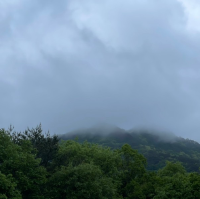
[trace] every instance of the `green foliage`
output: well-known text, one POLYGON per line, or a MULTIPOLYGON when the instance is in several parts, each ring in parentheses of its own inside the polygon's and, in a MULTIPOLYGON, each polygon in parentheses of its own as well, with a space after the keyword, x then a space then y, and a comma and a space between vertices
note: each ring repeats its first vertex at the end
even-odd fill
POLYGON ((92 133, 92 129, 85 130, 82 132, 80 131, 68 134, 61 135, 60 138, 64 140, 73 139, 78 136, 79 142, 82 143, 86 140, 92 143, 97 143, 101 145, 110 147, 113 149, 118 149, 122 147, 126 143, 143 155, 144 155, 148 162, 147 167, 148 170, 155 171, 165 166, 165 162, 166 160, 174 162, 181 162, 188 172, 199 172, 200 162, 200 144, 194 141, 177 137, 171 135, 171 137, 167 134, 157 133, 145 131, 124 131, 126 130, 116 128, 116 129, 106 134, 96 133, 92 133))
POLYGON ((119 164, 120 157, 118 153, 114 151, 107 147, 103 147, 96 144, 92 144, 87 142, 85 142, 82 144, 79 143, 74 141, 69 141, 65 142, 62 142, 60 146, 58 154, 54 162, 54 165, 58 166, 62 166, 63 165, 67 166, 71 163, 74 167, 82 163, 88 163, 92 162, 96 165, 100 166, 100 167, 106 175, 112 175, 114 172, 114 176, 117 166, 117 164, 119 164))
MULTIPOLYGON (((200 199, 200 174, 196 172, 192 173, 188 173, 183 165, 179 162, 174 162, 170 161, 159 163, 161 165, 165 165, 160 170, 151 172, 146 169, 147 163, 146 158, 128 144, 123 144, 121 148, 115 149, 87 142, 80 143, 72 140, 62 141, 59 146, 57 137, 52 137, 48 134, 42 135, 41 125, 35 129, 29 130, 22 133, 12 133, 4 130, 0 130, 0 199, 57 199, 61 198, 74 199, 160 199, 166 199, 170 198, 175 199, 200 199), (45 159, 45 153, 47 156, 49 152, 49 156, 45 159)), ((150 135, 145 137, 139 135, 146 145, 152 138, 150 135)), ((154 146, 143 145, 145 150, 157 152, 154 146)), ((186 151, 179 152, 179 156, 187 156, 186 151)), ((163 153, 163 160, 168 157, 166 153, 163 153)), ((117 144, 113 140, 112 144, 117 144)), ((126 137, 130 137, 126 133, 126 137)))
POLYGON ((166 166, 162 169, 158 171, 158 175, 161 177, 165 177, 166 176, 171 177, 177 174, 185 175, 186 174, 186 170, 185 169, 180 162, 173 163, 168 161, 166 162, 166 166))
POLYGON ((16 188, 17 184, 13 181, 15 180, 13 179, 11 174, 7 175, 7 176, 3 174, 0 171, 0 199, 22 199, 22 197, 18 189, 17 191, 16 188))
POLYGON ((13 142, 19 145, 22 145, 24 140, 29 140, 31 143, 34 149, 36 149, 36 157, 41 159, 40 165, 47 167, 52 160, 54 159, 56 154, 58 150, 58 145, 59 141, 58 136, 55 135, 51 136, 49 132, 44 134, 42 132, 42 128, 41 124, 34 128, 25 130, 25 132, 21 133, 15 132, 11 132, 13 131, 12 126, 8 132, 12 137, 13 142))
POLYGON ((30 142, 28 141, 22 141, 24 142, 20 146, 16 144, 13 143, 10 137, 6 134, 4 130, 0 130, 0 169, 1 173, 7 176, 12 176, 13 180, 16 185, 16 189, 21 193, 23 198, 36 198, 37 195, 39 199, 43 197, 39 197, 41 193, 41 189, 44 184, 46 180, 46 171, 44 167, 39 166, 40 162, 40 159, 36 159, 35 155, 33 154, 32 153, 33 149, 30 142))
MULTIPOLYGON (((117 152, 110 149, 111 148, 104 147, 86 142, 82 144, 79 143, 74 141, 68 141, 66 142, 62 142, 59 149, 58 154, 56 158, 53 163, 53 168, 59 173, 62 171, 66 171, 66 169, 76 169, 77 173, 80 169, 86 168, 86 171, 85 175, 90 175, 88 170, 87 169, 92 168, 90 169, 97 170, 99 173, 100 171, 99 176, 104 176, 101 183, 109 182, 109 184, 105 185, 104 190, 106 186, 110 187, 110 193, 112 197, 108 197, 113 199, 116 194, 117 196, 117 189, 120 185, 120 173, 118 169, 120 162, 120 154, 117 152)), ((88 178, 89 180, 89 177, 85 177, 88 178)), ((92 182, 92 178, 91 181, 92 182)))
MULTIPOLYGON (((125 197, 127 192, 131 193, 127 195, 131 197, 134 193, 138 195, 142 177, 145 173, 146 160, 143 156, 126 144, 119 150, 111 150, 110 148, 104 147, 86 142, 82 144, 74 141, 68 141, 66 142, 62 142, 59 149, 58 154, 53 164, 55 171, 53 179, 50 180, 53 182, 59 182, 55 189, 58 190, 59 194, 63 193, 62 197, 65 198, 69 197, 76 198, 81 197, 77 195, 72 197, 69 193, 64 191, 63 187, 77 186, 75 185, 75 181, 71 182, 69 176, 72 175, 72 178, 79 179, 78 182, 80 182, 80 179, 89 179, 94 182, 97 178, 98 184, 99 191, 107 195, 108 196, 100 195, 96 195, 95 198, 117 198, 121 194, 125 197), (109 183, 104 185, 104 189, 109 186, 109 193, 105 190, 101 191, 102 188, 98 183, 102 183, 102 182, 109 183), (90 178, 93 176, 90 172, 94 171, 96 174, 96 178, 90 178), (61 176, 67 175, 64 182, 61 176), (84 168, 85 171, 78 172, 79 170, 84 168), (68 182, 68 186, 64 184, 68 182), (97 177, 101 175, 101 178, 97 177), (134 189, 132 188, 134 183, 134 189), (73 184, 71 186, 70 182, 73 184), (72 174, 67 173, 71 172, 72 174), (87 177, 88 174, 90 177, 87 177)), ((51 191, 57 194, 54 189, 51 191)), ((83 199, 87 196, 82 196, 83 199)), ((140 194, 142 191, 140 188, 140 194)))
POLYGON ((132 149, 130 145, 126 144, 125 145, 124 144, 120 150, 118 150, 118 151, 121 156, 121 163, 120 167, 121 173, 122 174, 121 177, 122 183, 121 190, 123 197, 130 198, 134 198, 137 194, 138 198, 144 198, 141 187, 141 179, 145 173, 146 171, 145 167, 146 165, 146 159, 140 154, 135 150, 132 149))
POLYGON ((200 197, 200 174, 198 173, 190 173, 189 176, 189 180, 191 185, 192 193, 194 199, 199 199, 200 197))
POLYGON ((116 188, 113 182, 112 178, 106 177, 103 173, 101 169, 97 166, 93 164, 83 163, 84 164, 80 164, 77 166, 72 166, 72 164, 66 167, 66 166, 61 167, 58 171, 54 173, 50 179, 49 183, 52 188, 48 189, 50 190, 48 198, 61 198, 66 199, 64 198, 78 199, 80 198, 85 199, 89 198, 94 199, 92 198, 99 199, 111 199, 115 198, 116 194, 116 188))
POLYGON ((164 199, 171 198, 180 199, 184 198, 186 199, 190 199, 194 198, 192 192, 192 188, 187 174, 184 167, 179 163, 177 163, 167 162, 167 165, 162 169, 158 172, 158 184, 156 188, 156 196, 153 198, 158 199, 164 199))

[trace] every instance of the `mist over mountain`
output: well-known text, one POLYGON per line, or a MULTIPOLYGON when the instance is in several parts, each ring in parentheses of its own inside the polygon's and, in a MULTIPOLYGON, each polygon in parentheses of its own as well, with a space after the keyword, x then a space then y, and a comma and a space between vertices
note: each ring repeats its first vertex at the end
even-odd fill
POLYGON ((85 128, 80 128, 76 130, 68 132, 64 134, 62 134, 58 135, 62 138, 67 137, 82 136, 86 136, 103 137, 108 137, 112 136, 116 137, 120 135, 121 136, 123 137, 128 135, 132 136, 137 135, 135 136, 140 136, 140 134, 148 134, 153 136, 157 138, 158 141, 165 142, 176 142, 178 139, 178 137, 174 134, 170 132, 162 131, 154 128, 149 129, 145 128, 132 128, 128 130, 126 130, 117 126, 111 124, 105 123, 100 123, 98 124, 91 126, 93 127, 85 128))
POLYGON ((114 125, 109 124, 105 123, 98 123, 100 124, 96 124, 88 128, 80 128, 76 130, 68 132, 67 134, 66 132, 66 135, 83 134, 88 134, 102 136, 106 136, 110 134, 110 133, 117 132, 122 132, 122 133, 126 132, 126 130, 121 128, 114 125))
POLYGON ((165 165, 165 161, 179 161, 185 166, 188 171, 199 171, 200 163, 200 144, 197 142, 192 140, 179 137, 174 134, 173 133, 154 129, 149 129, 139 128, 127 130, 111 125, 105 124, 103 125, 98 125, 88 128, 80 129, 63 134, 59 135, 59 138, 63 140, 68 140, 75 139, 82 143, 86 141, 99 144, 105 146, 107 146, 113 149, 117 149, 123 146, 123 144, 129 144, 132 148, 137 150, 147 158, 148 166, 146 167, 150 170, 157 170, 165 165))

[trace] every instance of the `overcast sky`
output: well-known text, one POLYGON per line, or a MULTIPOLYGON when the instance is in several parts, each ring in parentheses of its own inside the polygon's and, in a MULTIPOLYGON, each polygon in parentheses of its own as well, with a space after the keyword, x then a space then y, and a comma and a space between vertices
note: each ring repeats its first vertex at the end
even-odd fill
POLYGON ((126 129, 137 127, 152 127, 166 130, 180 136, 200 141, 200 1, 196 0, 84 0, 62 0, 58 1, 48 0, 0 0, 0 89, 1 93, 0 100, 0 127, 7 129, 10 124, 14 125, 16 130, 24 130, 28 127, 35 127, 41 122, 45 131, 50 130, 51 133, 63 133, 77 128, 89 126, 101 122, 110 123, 126 129))

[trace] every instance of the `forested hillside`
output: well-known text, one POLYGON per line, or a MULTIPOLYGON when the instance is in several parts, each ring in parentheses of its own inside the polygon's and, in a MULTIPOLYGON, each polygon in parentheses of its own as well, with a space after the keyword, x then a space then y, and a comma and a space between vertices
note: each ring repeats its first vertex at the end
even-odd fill
POLYGON ((94 127, 96 128, 83 129, 61 135, 59 137, 65 140, 78 138, 77 139, 81 144, 86 140, 92 143, 97 143, 104 146, 108 146, 114 149, 120 148, 126 143, 130 145, 134 149, 138 150, 138 152, 144 155, 148 162, 147 167, 148 170, 157 170, 161 168, 165 165, 166 160, 171 161, 180 161, 189 172, 194 171, 198 172, 200 165, 200 144, 192 140, 186 139, 179 137, 174 136, 176 135, 166 133, 150 131, 146 130, 131 130, 127 131, 123 129, 116 127, 110 127, 106 128, 102 127, 94 127))
MULTIPOLYGON (((181 199, 200 199, 200 174, 197 172, 186 172, 185 168, 178 162, 166 162, 164 167, 155 172, 146 169, 148 163, 145 157, 128 144, 124 144, 116 149, 87 142, 80 143, 74 140, 63 141, 58 139, 56 135, 52 136, 48 133, 43 134, 41 125, 33 129, 28 129, 22 133, 7 131, 3 129, 0 130, 0 199, 83 199, 164 199, 168 198, 181 199)), ((130 139, 130 134, 126 134, 124 141, 129 137, 130 139)), ((148 136, 145 137, 148 142, 148 136)))

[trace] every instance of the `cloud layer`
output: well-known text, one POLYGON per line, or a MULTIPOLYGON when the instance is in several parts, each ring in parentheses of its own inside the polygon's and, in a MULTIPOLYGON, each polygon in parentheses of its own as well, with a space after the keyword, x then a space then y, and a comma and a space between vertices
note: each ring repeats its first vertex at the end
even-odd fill
POLYGON ((45 130, 49 130, 53 133, 61 133, 84 126, 89 126, 99 122, 105 122, 115 124, 125 128, 131 128, 140 126, 158 128, 173 132, 178 135, 200 141, 199 133, 200 129, 199 116, 200 116, 199 91, 200 80, 199 35, 198 21, 195 21, 193 10, 200 8, 197 1, 193 0, 190 4, 183 0, 153 1, 141 0, 132 1, 110 0, 95 1, 88 0, 84 1, 78 0, 44 1, 34 0, 36 1, 21 0, 15 1, 10 0, 0 3, 0 72, 1 76, 0 83, 1 96, 0 101, 0 125, 6 129, 12 123, 16 129, 23 130, 28 126, 34 127, 41 122, 45 130))

